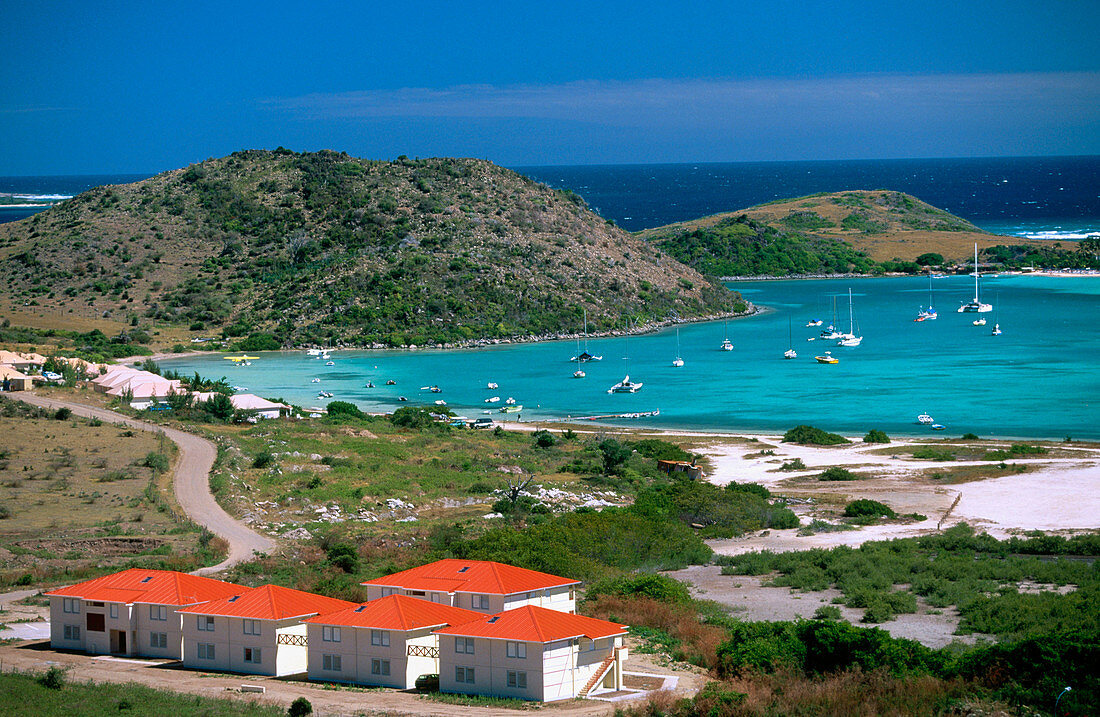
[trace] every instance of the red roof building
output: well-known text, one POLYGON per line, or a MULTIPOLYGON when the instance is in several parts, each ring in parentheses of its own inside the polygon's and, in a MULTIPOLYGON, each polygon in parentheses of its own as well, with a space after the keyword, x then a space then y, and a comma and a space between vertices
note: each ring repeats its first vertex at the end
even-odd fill
POLYGON ((593 618, 527 605, 516 609, 480 618, 471 622, 438 629, 440 662, 440 686, 443 691, 545 701, 583 697, 598 689, 617 690, 622 688, 623 665, 628 652, 622 645, 628 626, 593 618))
POLYGON ((208 578, 172 571, 141 569, 130 569, 47 592, 51 606, 51 647, 84 651, 94 654, 136 655, 179 659, 182 655, 182 637, 181 618, 176 612, 179 607, 227 597, 248 589, 241 586, 208 578))
POLYGON ((369 600, 399 594, 486 613, 501 612, 525 605, 535 605, 565 612, 575 612, 575 588, 580 581, 496 562, 455 559, 445 559, 397 573, 363 582, 368 589, 369 600))
POLYGON ((355 603, 275 585, 266 585, 262 587, 238 589, 235 595, 181 609, 179 613, 265 620, 283 620, 295 618, 299 619, 353 607, 355 603))
POLYGON ((395 687, 401 689, 413 688, 419 675, 439 673, 439 639, 432 631, 437 628, 479 619, 484 615, 473 611, 402 595, 392 595, 349 608, 305 620, 308 630, 309 655, 308 676, 315 680, 395 687))

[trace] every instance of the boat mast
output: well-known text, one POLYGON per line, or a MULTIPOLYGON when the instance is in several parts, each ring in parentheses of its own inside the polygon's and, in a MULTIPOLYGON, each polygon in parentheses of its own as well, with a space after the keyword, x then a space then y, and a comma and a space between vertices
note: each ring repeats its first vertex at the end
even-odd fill
POLYGON ((850 327, 849 334, 854 337, 854 322, 852 306, 852 293, 849 287, 849 299, 850 321, 850 327))
POLYGON ((974 245, 974 265, 975 287, 975 292, 974 303, 979 305, 979 280, 978 259, 978 255, 976 243, 974 245))

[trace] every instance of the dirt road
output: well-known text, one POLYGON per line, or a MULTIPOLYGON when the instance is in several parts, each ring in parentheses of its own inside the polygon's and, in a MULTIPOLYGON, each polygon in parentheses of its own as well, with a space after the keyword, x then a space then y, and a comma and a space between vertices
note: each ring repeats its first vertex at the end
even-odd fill
POLYGON ((200 575, 219 572, 237 563, 248 560, 256 553, 267 553, 276 546, 273 540, 257 533, 233 518, 218 505, 209 488, 209 475, 217 455, 216 447, 210 441, 182 431, 130 418, 106 409, 20 392, 8 396, 38 406, 55 410, 62 407, 68 408, 76 415, 128 426, 140 430, 163 434, 177 445, 179 453, 174 476, 174 489, 178 503, 188 517, 228 542, 229 550, 227 558, 219 564, 193 571, 200 575))

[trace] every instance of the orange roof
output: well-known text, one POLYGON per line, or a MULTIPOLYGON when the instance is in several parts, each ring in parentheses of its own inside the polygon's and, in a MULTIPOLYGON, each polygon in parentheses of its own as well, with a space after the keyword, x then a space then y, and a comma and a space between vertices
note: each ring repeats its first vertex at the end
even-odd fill
POLYGON ((482 613, 402 595, 392 595, 343 610, 307 619, 307 623, 405 631, 425 627, 437 627, 465 623, 483 617, 482 613))
POLYGON ((178 612, 184 613, 275 620, 329 613, 356 606, 356 603, 274 585, 265 585, 252 589, 245 588, 243 593, 239 588, 236 595, 188 607, 178 612))
POLYGON ((232 595, 241 592, 242 586, 209 578, 173 571, 139 569, 135 568, 44 593, 48 596, 74 597, 93 601, 174 605, 191 605, 232 595))
POLYGON ((548 642, 584 636, 592 640, 626 633, 627 626, 606 621, 530 605, 489 616, 482 616, 477 620, 468 623, 440 629, 434 632, 440 634, 535 642, 548 642))
POLYGON ((579 584, 579 581, 496 562, 454 559, 445 559, 415 568, 363 582, 363 585, 398 587, 403 589, 446 592, 451 593, 458 592, 509 595, 554 587, 579 584))

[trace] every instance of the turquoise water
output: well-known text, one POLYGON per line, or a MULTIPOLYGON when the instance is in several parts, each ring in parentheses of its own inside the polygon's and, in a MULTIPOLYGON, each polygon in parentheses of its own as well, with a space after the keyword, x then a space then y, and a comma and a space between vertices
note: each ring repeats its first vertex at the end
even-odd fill
POLYGON ((1100 279, 1021 276, 982 279, 982 298, 995 304, 986 327, 973 327, 974 314, 959 314, 954 310, 973 295, 973 278, 951 277, 934 281, 939 320, 913 323, 918 308, 927 304, 927 278, 746 282, 729 285, 768 312, 727 323, 735 351, 719 351, 725 329, 722 321, 687 325, 679 329, 680 353, 687 365, 675 369, 676 334, 673 328, 645 336, 589 340, 589 350, 604 360, 583 365, 587 378, 573 379, 575 341, 553 342, 450 351, 335 351, 332 365, 297 352, 265 352, 250 367, 234 367, 220 356, 200 356, 162 361, 163 367, 227 380, 261 396, 282 398, 303 406, 323 405, 327 400, 349 400, 368 410, 390 410, 401 405, 425 405, 442 398, 454 412, 473 418, 498 409, 509 396, 524 406, 523 420, 660 410, 660 416, 623 422, 627 425, 734 431, 779 431, 804 423, 849 434, 879 428, 890 434, 925 434, 914 418, 926 410, 954 436, 968 431, 983 436, 1100 439, 1100 279), (846 328, 848 287, 853 291, 855 320, 864 337, 862 346, 848 349, 823 340, 807 341, 821 330, 804 326, 811 317, 830 322, 833 295, 846 328), (645 385, 639 393, 608 395, 605 391, 627 373, 645 385), (799 358, 785 361, 782 354, 788 347, 788 315, 793 321, 793 344, 799 358), (840 359, 839 365, 819 365, 812 356, 829 349, 840 359), (432 383, 442 387, 440 395, 418 390, 432 383), (488 396, 501 396, 501 403, 490 406, 482 402, 488 396), (990 336, 994 322, 1001 323, 1002 336, 990 336), (317 399, 319 389, 335 394, 334 399, 317 399), (493 380, 500 389, 484 389, 493 380))

